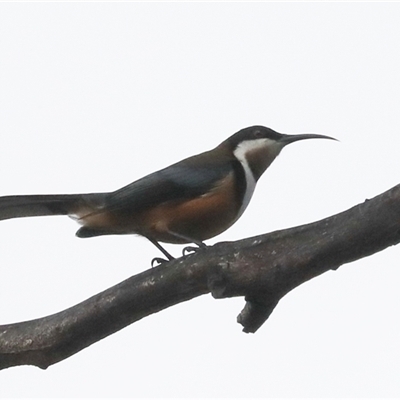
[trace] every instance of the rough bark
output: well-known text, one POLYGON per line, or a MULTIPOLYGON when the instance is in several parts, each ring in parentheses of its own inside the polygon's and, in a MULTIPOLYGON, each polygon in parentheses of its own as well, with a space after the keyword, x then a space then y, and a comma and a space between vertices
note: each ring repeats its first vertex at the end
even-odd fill
POLYGON ((164 264, 136 275, 105 291, 96 295, 81 303, 59 313, 35 320, 0 326, 0 369, 18 365, 34 365, 45 368, 72 355, 95 342, 144 317, 176 304, 210 292, 216 298, 244 296, 247 304, 237 318, 244 332, 255 332, 266 320, 284 295, 299 285, 329 270, 377 252, 400 242, 400 184, 385 193, 341 213, 314 223, 233 242, 224 242, 179 259, 164 264))

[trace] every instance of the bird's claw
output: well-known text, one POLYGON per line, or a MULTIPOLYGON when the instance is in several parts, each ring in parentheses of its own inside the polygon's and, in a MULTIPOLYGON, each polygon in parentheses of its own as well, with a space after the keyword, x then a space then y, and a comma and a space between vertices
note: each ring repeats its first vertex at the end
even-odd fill
POLYGON ((207 246, 203 244, 202 246, 188 246, 184 248, 182 252, 183 256, 189 255, 189 254, 198 252, 199 250, 207 248, 207 246))
POLYGON ((164 263, 169 262, 170 260, 158 257, 154 258, 153 258, 151 262, 151 267, 153 268, 155 265, 154 264, 160 265, 164 263))
POLYGON ((182 253, 183 256, 189 255, 190 253, 194 253, 198 251, 199 249, 199 247, 190 246, 186 246, 188 247, 183 248, 182 253))

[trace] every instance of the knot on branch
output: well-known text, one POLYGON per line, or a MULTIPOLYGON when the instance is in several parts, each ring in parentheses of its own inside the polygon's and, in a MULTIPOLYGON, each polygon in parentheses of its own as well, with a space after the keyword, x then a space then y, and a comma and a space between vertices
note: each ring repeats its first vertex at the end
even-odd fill
MULTIPOLYGON (((243 259, 228 260, 226 259, 219 262, 209 269, 207 281, 209 290, 214 298, 218 299, 237 296, 245 296, 246 304, 244 308, 237 318, 237 322, 243 326, 243 332, 248 333, 253 333, 257 331, 268 318, 284 293, 271 291, 272 287, 277 287, 276 282, 281 278, 281 269, 279 264, 273 264, 273 268, 267 267, 262 268, 259 264, 264 264, 265 260, 259 259, 259 263, 252 262, 249 264, 243 259), (258 275, 262 269, 268 269, 270 279, 262 279, 258 275), (276 284, 271 286, 271 281, 276 284)), ((256 255, 256 249, 254 253, 256 255)))
POLYGON ((275 298, 271 296, 269 299, 257 298, 246 298, 246 305, 237 318, 237 322, 243 326, 243 332, 248 333, 255 333, 264 323, 268 319, 272 312, 279 302, 279 298, 275 298))

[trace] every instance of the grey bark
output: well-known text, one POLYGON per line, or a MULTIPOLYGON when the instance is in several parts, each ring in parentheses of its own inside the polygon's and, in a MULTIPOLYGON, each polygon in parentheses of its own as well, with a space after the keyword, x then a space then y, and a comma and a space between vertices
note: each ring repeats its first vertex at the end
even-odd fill
POLYGON ((337 215, 309 224, 234 242, 224 242, 140 273, 103 292, 96 295, 83 302, 56 314, 30 321, 0 326, 0 369, 18 365, 35 365, 43 369, 70 356, 97 341, 149 315, 179 303, 210 292, 217 299, 244 295, 246 303, 238 318, 244 332, 255 332, 267 319, 282 297, 297 286, 329 270, 334 270, 344 264, 370 255, 400 242, 400 184, 388 191, 337 215))

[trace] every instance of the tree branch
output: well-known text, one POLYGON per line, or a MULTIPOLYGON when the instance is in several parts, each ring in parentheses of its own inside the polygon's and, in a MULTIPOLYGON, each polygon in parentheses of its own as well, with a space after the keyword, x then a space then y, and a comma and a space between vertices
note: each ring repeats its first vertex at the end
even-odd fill
POLYGON ((167 263, 134 276, 107 290, 79 304, 59 313, 35 320, 0 326, 0 369, 18 365, 34 365, 43 368, 62 360, 103 338, 144 317, 176 304, 210 292, 216 298, 245 296, 246 305, 238 317, 238 322, 243 325, 245 332, 255 332, 266 320, 284 295, 299 285, 331 269, 336 269, 343 264, 365 257, 400 242, 400 184, 386 192, 346 211, 317 222, 238 241, 220 243, 191 255, 167 263))

